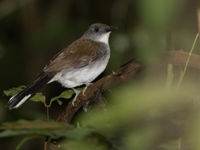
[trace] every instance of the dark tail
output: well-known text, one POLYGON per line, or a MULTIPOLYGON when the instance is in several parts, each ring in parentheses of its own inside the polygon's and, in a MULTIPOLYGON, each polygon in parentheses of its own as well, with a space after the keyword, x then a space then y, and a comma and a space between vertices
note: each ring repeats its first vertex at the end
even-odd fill
POLYGON ((20 106, 26 101, 34 95, 40 88, 51 80, 52 76, 51 74, 45 73, 41 73, 38 77, 32 84, 28 85, 25 89, 21 91, 17 94, 11 97, 9 101, 8 102, 8 108, 10 109, 14 109, 19 107, 20 106))

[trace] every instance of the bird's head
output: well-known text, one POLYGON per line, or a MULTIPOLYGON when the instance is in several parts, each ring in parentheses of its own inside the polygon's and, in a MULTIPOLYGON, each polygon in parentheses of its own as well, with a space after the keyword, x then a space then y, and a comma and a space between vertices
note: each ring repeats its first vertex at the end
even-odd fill
POLYGON ((89 26, 88 30, 84 33, 83 37, 90 39, 97 42, 101 42, 107 44, 108 44, 109 37, 112 30, 112 27, 108 25, 100 23, 95 23, 97 24, 93 24, 89 26))

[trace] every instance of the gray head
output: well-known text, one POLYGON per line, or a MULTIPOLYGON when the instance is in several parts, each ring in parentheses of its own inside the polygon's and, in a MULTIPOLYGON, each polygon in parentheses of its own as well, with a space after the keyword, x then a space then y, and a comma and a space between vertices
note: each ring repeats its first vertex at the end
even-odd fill
POLYGON ((90 39, 97 42, 102 42, 108 44, 108 40, 111 32, 112 30, 111 26, 109 26, 105 24, 99 23, 95 23, 97 24, 93 24, 89 26, 88 30, 84 33, 83 37, 86 38, 90 39))

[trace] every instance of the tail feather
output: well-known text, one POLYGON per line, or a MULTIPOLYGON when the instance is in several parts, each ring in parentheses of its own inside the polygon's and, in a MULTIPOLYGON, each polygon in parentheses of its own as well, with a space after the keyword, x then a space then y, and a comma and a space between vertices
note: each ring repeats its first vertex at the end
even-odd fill
POLYGON ((19 107, 20 106, 26 101, 33 96, 34 96, 37 91, 44 85, 51 80, 52 76, 52 74, 44 73, 43 73, 38 76, 38 77, 33 83, 29 85, 24 89, 12 97, 10 99, 8 102, 8 108, 10 109, 14 109, 19 107))

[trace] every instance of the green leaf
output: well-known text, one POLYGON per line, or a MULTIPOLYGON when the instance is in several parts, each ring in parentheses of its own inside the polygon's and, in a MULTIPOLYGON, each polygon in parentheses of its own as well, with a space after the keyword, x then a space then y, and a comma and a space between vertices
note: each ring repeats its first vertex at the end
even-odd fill
POLYGON ((46 97, 40 92, 41 93, 36 93, 30 100, 34 102, 40 102, 45 103, 46 97))
POLYGON ((32 121, 22 120, 18 120, 20 121, 12 122, 8 122, 0 124, 0 130, 4 130, 9 129, 13 130, 22 129, 66 129, 71 128, 71 126, 64 123, 61 123, 53 121, 48 121, 36 120, 32 121))
POLYGON ((38 136, 28 136, 24 138, 20 141, 20 143, 16 146, 16 150, 20 150, 22 147, 26 142, 35 138, 38 138, 38 136))
POLYGON ((0 125, 0 130, 4 130, 1 132, 0 133, 0 138, 5 137, 17 136, 22 135, 34 135, 49 136, 53 138, 61 137, 65 137, 75 139, 81 139, 89 135, 93 132, 92 129, 84 128, 75 128, 72 126, 65 123, 63 123, 52 121, 42 121, 40 120, 30 121, 21 120, 16 122, 11 122, 5 123, 0 125))
POLYGON ((74 93, 72 90, 67 90, 63 92, 59 95, 59 98, 65 98, 66 99, 71 98, 74 93))
POLYGON ((51 105, 54 101, 58 101, 56 102, 60 105, 62 105, 62 103, 59 99, 61 98, 68 99, 72 97, 74 93, 72 90, 68 90, 64 91, 58 96, 51 98, 50 103, 50 107, 51 105))
POLYGON ((51 131, 50 133, 47 129, 22 129, 18 130, 6 130, 1 132, 0 134, 0 138, 9 137, 23 135, 42 135, 46 136, 57 137, 55 136, 60 134, 54 134, 55 131, 51 131))
POLYGON ((67 129, 27 129, 9 130, 5 130, 1 132, 0 133, 0 138, 9 137, 24 135, 32 135, 49 136, 53 138, 64 137, 66 137, 68 138, 80 140, 88 136, 92 133, 92 130, 90 129, 83 128, 79 129, 75 128, 67 129))
POLYGON ((58 100, 57 101, 60 106, 64 103, 62 101, 58 100))
POLYGON ((5 90, 3 91, 6 96, 12 96, 16 94, 25 88, 27 86, 22 85, 22 86, 17 87, 9 89, 10 90, 5 90))

